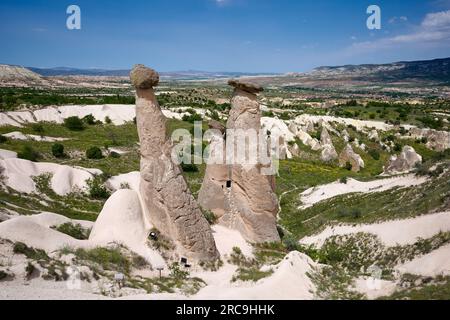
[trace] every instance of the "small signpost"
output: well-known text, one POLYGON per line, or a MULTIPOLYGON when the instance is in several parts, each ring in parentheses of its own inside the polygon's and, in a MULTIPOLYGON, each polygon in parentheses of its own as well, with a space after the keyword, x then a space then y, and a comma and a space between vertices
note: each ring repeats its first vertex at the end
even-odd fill
POLYGON ((159 272, 159 277, 161 280, 162 276, 162 272, 164 269, 164 267, 160 266, 159 266, 156 268, 159 272))

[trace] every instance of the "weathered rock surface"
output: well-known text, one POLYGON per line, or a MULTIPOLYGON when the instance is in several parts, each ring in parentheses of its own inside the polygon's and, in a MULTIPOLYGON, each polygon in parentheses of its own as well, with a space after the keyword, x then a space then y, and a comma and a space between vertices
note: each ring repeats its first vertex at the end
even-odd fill
POLYGON ((224 134, 226 130, 226 126, 219 122, 220 121, 213 120, 209 120, 208 123, 209 128, 213 130, 216 130, 224 134))
POLYGON ((215 130, 210 138, 209 151, 209 157, 207 161, 207 166, 205 171, 205 175, 198 197, 198 201, 202 208, 211 211, 219 218, 221 218, 225 212, 225 190, 229 175, 225 157, 225 141, 223 133, 214 124, 210 124, 210 129, 215 130))
POLYGON ((320 141, 316 140, 318 139, 313 138, 306 132, 302 130, 298 130, 297 134, 297 138, 305 145, 310 147, 313 151, 317 151, 321 149, 321 146, 320 141))
POLYGON ((325 145, 322 150, 321 155, 321 160, 325 162, 329 162, 338 159, 338 155, 333 145, 325 145))
POLYGON ((172 143, 168 137, 166 130, 166 119, 163 114, 156 99, 152 85, 156 85, 158 77, 156 72, 141 65, 137 65, 130 74, 132 82, 136 87, 136 117, 141 149, 141 195, 145 204, 150 222, 161 232, 175 242, 178 253, 193 259, 205 261, 215 260, 219 256, 210 227, 203 215, 196 201, 190 192, 179 165, 174 162, 171 157, 172 143))
POLYGON ((343 167, 348 163, 350 163, 352 167, 352 171, 357 172, 358 172, 363 168, 365 167, 365 164, 363 160, 359 154, 355 153, 353 149, 350 144, 347 144, 347 145, 344 149, 339 156, 339 163, 341 167, 343 167))
POLYGON ((324 127, 322 128, 321 137, 321 144, 324 145, 332 145, 333 143, 330 135, 326 127, 324 127))
POLYGON ((321 155, 321 160, 325 162, 329 162, 337 159, 338 155, 328 131, 326 127, 324 126, 322 130, 321 137, 322 150, 321 155))
POLYGON ((228 82, 229 85, 234 87, 236 89, 253 94, 255 94, 259 93, 263 91, 263 89, 261 86, 247 82, 240 81, 240 80, 233 79, 228 82))
POLYGON ((133 86, 139 89, 150 89, 158 85, 159 81, 159 74, 155 70, 148 68, 143 65, 136 65, 133 69, 130 74, 130 78, 133 86))
POLYGON ((379 141, 379 135, 377 130, 372 130, 368 135, 368 137, 370 140, 379 141))
POLYGON ((107 245, 111 243, 120 243, 142 256, 155 267, 162 267, 166 265, 162 257, 147 246, 149 227, 145 220, 139 196, 136 191, 123 189, 116 192, 109 198, 98 217, 90 234, 89 240, 98 245, 107 245))
POLYGON ((426 138, 427 142, 427 148, 440 152, 447 150, 445 149, 450 149, 450 132, 444 131, 440 131, 429 129, 412 128, 409 133, 410 137, 409 138, 419 139, 426 138))
POLYGON ((345 142, 349 142, 350 137, 348 131, 345 129, 344 129, 341 134, 343 139, 344 139, 345 142))
MULTIPOLYGON (((260 162, 258 156, 255 162, 242 164, 235 161, 228 165, 226 171, 221 168, 213 171, 221 180, 226 173, 227 180, 211 190, 218 190, 222 187, 224 198, 224 205, 223 216, 219 210, 219 222, 228 227, 239 231, 247 241, 256 243, 280 241, 277 229, 276 217, 278 210, 278 201, 274 191, 274 177, 262 171, 264 167, 260 162)), ((230 85, 234 86, 235 90, 231 102, 232 107, 227 124, 227 130, 246 130, 252 129, 258 134, 261 128, 261 115, 260 106, 257 100, 256 93, 262 90, 245 83, 230 81, 230 85)), ((237 148, 239 141, 228 135, 229 131, 227 131, 227 148, 237 148)), ((249 144, 243 149, 246 154, 252 152, 255 145, 249 144)), ((259 139, 256 143, 259 145, 268 143, 259 139)), ((222 201, 219 196, 216 201, 222 201)))
MULTIPOLYGON (((275 185, 274 176, 262 172, 263 166, 258 163, 252 167, 244 166, 238 164, 231 167, 231 184, 229 207, 228 215, 224 216, 222 221, 235 228, 241 232, 245 238, 252 242, 272 242, 280 240, 276 226, 276 217, 278 209, 278 201, 274 191, 275 185)), ((252 129, 258 132, 260 128, 261 118, 261 114, 254 89, 246 90, 246 87, 236 87, 231 103, 232 107, 227 125, 227 129, 252 129)), ((266 141, 259 141, 260 145, 266 144, 266 141)), ((281 142, 280 147, 285 144, 281 142)), ((233 144, 234 142, 226 141, 233 144)))
POLYGON ((399 156, 392 156, 387 166, 386 165, 385 173, 392 174, 403 173, 408 172, 414 169, 416 165, 422 163, 422 156, 416 153, 415 149, 409 146, 405 146, 399 156))

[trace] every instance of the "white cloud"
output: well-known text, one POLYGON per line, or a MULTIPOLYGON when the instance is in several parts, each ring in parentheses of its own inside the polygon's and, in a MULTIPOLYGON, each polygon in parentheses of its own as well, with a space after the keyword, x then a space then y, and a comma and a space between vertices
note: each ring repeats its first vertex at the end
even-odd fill
POLYGON ((444 11, 440 12, 427 14, 423 22, 422 21, 422 26, 425 28, 433 28, 450 27, 450 10, 446 11, 444 11))
POLYGON ((354 43, 347 49, 351 53, 359 53, 370 50, 383 49, 387 49, 404 45, 441 45, 450 46, 450 10, 427 14, 420 25, 413 27, 411 32, 409 33, 383 38, 377 40, 354 43))

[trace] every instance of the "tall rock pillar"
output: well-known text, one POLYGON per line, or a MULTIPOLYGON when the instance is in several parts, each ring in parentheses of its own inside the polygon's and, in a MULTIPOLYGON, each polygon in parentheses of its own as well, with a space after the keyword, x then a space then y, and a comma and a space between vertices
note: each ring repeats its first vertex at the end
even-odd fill
POLYGON ((140 192, 147 209, 149 220, 156 228, 176 244, 178 254, 200 261, 211 261, 217 259, 219 256, 209 224, 203 215, 190 191, 184 178, 180 166, 173 161, 171 156, 172 144, 166 131, 166 119, 160 108, 152 87, 159 85, 159 76, 157 72, 142 65, 136 65, 131 72, 130 77, 132 83, 136 89, 136 118, 141 148, 141 179, 140 192))
MULTIPOLYGON (((265 175, 264 166, 260 161, 261 151, 261 146, 267 145, 267 141, 261 141, 261 113, 260 106, 257 100, 257 93, 263 91, 261 87, 231 79, 229 84, 235 88, 231 102, 232 106, 227 124, 227 156, 231 150, 240 150, 241 156, 243 151, 246 159, 257 159, 254 163, 240 162, 239 157, 234 159, 231 164, 227 162, 228 170, 228 180, 225 192, 225 212, 219 221, 224 225, 237 230, 249 241, 254 243, 273 242, 280 241, 277 226, 278 200, 274 191, 274 175, 265 175), (241 134, 247 132, 250 137, 253 130, 258 138, 255 146, 251 142, 243 148, 243 141, 241 134)), ((262 150, 267 150, 266 146, 262 150)))

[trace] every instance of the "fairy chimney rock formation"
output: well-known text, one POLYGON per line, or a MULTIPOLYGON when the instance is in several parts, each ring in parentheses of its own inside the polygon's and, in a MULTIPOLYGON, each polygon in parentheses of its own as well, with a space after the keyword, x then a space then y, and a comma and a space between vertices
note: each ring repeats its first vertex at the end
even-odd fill
POLYGON ((387 166, 385 169, 385 173, 390 174, 396 174, 409 172, 414 169, 416 165, 421 164, 423 159, 422 156, 417 153, 413 147, 409 146, 405 146, 399 156, 395 156, 397 155, 391 157, 387 166))
POLYGON ((350 144, 347 144, 347 145, 344 149, 339 156, 339 163, 341 167, 345 167, 349 162, 351 166, 351 170, 354 172, 358 172, 365 167, 365 164, 363 160, 359 154, 355 153, 353 149, 350 144))
POLYGON ((336 150, 334 146, 330 135, 328 131, 324 125, 322 130, 321 137, 321 146, 322 144, 321 160, 325 162, 329 162, 338 159, 338 155, 336 150))
POLYGON ((280 241, 277 226, 276 218, 278 210, 278 201, 274 191, 274 175, 268 175, 260 161, 261 146, 266 145, 263 150, 267 152, 267 140, 261 141, 261 109, 256 94, 264 89, 256 85, 236 80, 232 80, 228 83, 235 88, 231 102, 232 106, 227 124, 227 156, 232 149, 243 152, 251 158, 257 159, 254 163, 249 162, 242 164, 236 157, 232 163, 227 163, 228 180, 225 189, 225 207, 224 214, 219 220, 221 224, 239 231, 249 241, 254 243, 273 242, 280 241), (258 140, 245 144, 243 149, 237 130, 246 130, 246 132, 253 131, 258 140), (260 149, 260 154, 251 154, 260 149))
POLYGON ((131 82, 136 87, 136 118, 141 148, 141 180, 140 191, 150 223, 163 234, 174 242, 178 254, 199 261, 211 261, 217 259, 219 256, 211 230, 198 205, 191 193, 183 176, 180 166, 174 162, 171 156, 172 144, 166 131, 166 119, 159 106, 153 89, 159 82, 159 76, 157 72, 142 65, 136 65, 130 73, 131 82))
POLYGON ((225 190, 228 178, 228 169, 225 163, 225 144, 224 135, 226 128, 220 123, 216 121, 211 121, 208 123, 211 134, 209 137, 209 156, 204 178, 198 197, 198 201, 203 209, 211 211, 217 218, 221 218, 225 212, 225 190))

